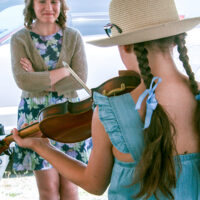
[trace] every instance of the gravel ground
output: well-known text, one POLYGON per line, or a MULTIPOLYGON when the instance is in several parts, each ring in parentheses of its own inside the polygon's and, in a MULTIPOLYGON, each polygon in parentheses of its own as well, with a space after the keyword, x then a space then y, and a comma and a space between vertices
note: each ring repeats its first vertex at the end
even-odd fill
MULTIPOLYGON (((0 200, 37 200, 39 199, 38 194, 36 183, 34 176, 25 176, 27 177, 15 178, 4 178, 0 180, 0 200)), ((79 188, 79 192, 80 200, 107 200, 107 192, 105 192, 105 194, 101 196, 98 196, 92 195, 79 188)))

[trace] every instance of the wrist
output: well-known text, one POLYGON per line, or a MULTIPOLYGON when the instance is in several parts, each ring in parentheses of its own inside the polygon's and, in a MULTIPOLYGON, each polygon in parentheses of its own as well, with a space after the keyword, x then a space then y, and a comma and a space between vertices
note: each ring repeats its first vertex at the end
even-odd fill
POLYGON ((71 75, 70 74, 70 73, 68 69, 64 67, 65 68, 61 68, 65 71, 62 73, 64 73, 66 77, 71 75))
POLYGON ((37 139, 33 140, 30 146, 30 147, 33 151, 37 152, 41 151, 39 150, 43 148, 42 146, 45 144, 42 142, 41 143, 41 138, 39 139, 37 139))

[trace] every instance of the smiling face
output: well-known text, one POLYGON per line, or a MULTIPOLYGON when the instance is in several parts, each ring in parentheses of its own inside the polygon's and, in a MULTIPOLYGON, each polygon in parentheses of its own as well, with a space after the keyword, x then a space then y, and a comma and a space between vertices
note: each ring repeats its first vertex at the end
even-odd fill
POLYGON ((34 4, 33 6, 34 10, 37 20, 43 23, 55 23, 55 22, 59 16, 60 12, 61 3, 60 0, 34 0, 34 4))

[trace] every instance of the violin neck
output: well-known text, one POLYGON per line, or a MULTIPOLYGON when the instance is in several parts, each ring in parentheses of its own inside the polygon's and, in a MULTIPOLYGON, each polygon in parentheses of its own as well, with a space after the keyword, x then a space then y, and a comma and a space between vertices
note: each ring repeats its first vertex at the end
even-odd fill
MULTIPOLYGON (((32 124, 27 126, 24 128, 18 130, 19 134, 20 137, 24 138, 31 135, 40 130, 39 127, 39 122, 36 122, 32 124)), ((8 144, 9 144, 14 141, 12 132, 11 134, 10 134, 4 138, 4 141, 8 144)))

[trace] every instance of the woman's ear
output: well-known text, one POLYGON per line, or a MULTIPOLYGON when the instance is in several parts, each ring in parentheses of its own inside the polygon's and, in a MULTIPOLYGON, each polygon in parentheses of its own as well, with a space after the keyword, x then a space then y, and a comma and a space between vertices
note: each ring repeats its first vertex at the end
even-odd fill
POLYGON ((133 45, 124 45, 123 47, 125 52, 127 53, 131 53, 133 50, 133 45))
POLYGON ((122 45, 118 46, 118 47, 121 59, 123 63, 126 68, 126 69, 131 70, 137 71, 138 72, 139 70, 138 65, 137 58, 135 54, 133 49, 133 45, 122 45))

